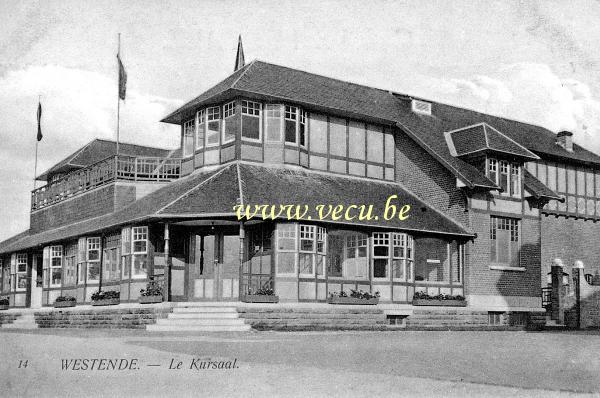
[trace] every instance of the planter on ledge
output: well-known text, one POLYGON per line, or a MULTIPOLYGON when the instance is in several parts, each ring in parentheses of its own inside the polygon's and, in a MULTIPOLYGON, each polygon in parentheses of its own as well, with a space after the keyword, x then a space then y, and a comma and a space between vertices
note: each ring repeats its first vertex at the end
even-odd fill
POLYGON ((113 298, 109 299, 104 299, 93 301, 92 302, 92 306, 103 306, 116 305, 120 304, 120 299, 118 298, 113 298))
POLYGON ((140 296, 139 299, 139 303, 142 304, 147 304, 162 303, 163 299, 162 295, 153 295, 151 296, 140 296))
POLYGON ((243 296, 242 297, 242 302, 253 303, 278 303, 279 301, 279 297, 275 295, 260 295, 248 294, 243 296))
POLYGON ((412 304, 415 306, 437 306, 460 307, 465 307, 467 304, 466 300, 440 300, 418 299, 413 299, 412 304))
POLYGON ((9 305, 0 305, 0 310, 7 310, 9 309, 9 305))
POLYGON ((54 308, 58 308, 75 307, 76 305, 76 301, 74 301, 68 300, 70 301, 65 301, 55 302, 53 306, 54 308))
POLYGON ((362 299, 353 297, 329 297, 326 301, 330 304, 334 304, 357 305, 377 305, 379 301, 379 298, 362 299))

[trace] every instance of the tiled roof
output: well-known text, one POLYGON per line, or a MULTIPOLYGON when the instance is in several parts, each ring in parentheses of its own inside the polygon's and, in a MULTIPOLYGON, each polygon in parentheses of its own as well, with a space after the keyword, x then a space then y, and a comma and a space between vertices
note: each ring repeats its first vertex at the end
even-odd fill
POLYGON ((558 200, 564 203, 564 199, 558 194, 553 191, 535 177, 528 171, 525 168, 523 171, 523 180, 526 190, 532 194, 534 198, 539 199, 545 199, 558 200))
MULTIPOLYGON (((112 155, 116 154, 116 142, 102 139, 95 139, 46 171, 38 176, 37 180, 47 180, 48 175, 58 172, 64 172, 88 166, 98 162, 112 155)), ((177 157, 178 150, 171 150, 153 147, 124 143, 119 143, 119 153, 123 155, 136 156, 159 157, 177 157)))
MULTIPOLYGON (((211 170, 197 172, 173 182, 113 213, 35 234, 26 234, 19 238, 0 243, 0 253, 9 253, 118 227, 122 225, 145 222, 149 220, 224 217, 235 217, 234 207, 239 201, 241 187, 244 205, 264 204, 275 205, 283 204, 306 205, 313 209, 318 204, 330 205, 373 204, 373 214, 382 216, 387 198, 392 195, 398 195, 398 199, 392 202, 399 207, 408 203, 412 209, 408 220, 369 220, 345 223, 460 236, 473 236, 464 227, 418 199, 399 184, 347 177, 290 168, 253 165, 242 163, 231 163, 211 170)), ((314 220, 319 216, 313 211, 308 213, 314 220)), ((326 220, 335 223, 343 222, 326 220)))
POLYGON ((443 133, 483 123, 491 126, 503 135, 536 154, 559 158, 567 161, 600 164, 600 157, 575 144, 571 153, 556 144, 556 135, 550 131, 541 127, 432 101, 432 115, 415 114, 411 109, 411 97, 302 71, 259 61, 253 61, 198 97, 184 105, 163 119, 164 122, 179 124, 187 118, 192 117, 196 108, 234 98, 240 95, 272 101, 286 101, 300 105, 311 111, 325 112, 398 126, 465 183, 470 186, 498 189, 496 185, 473 166, 451 154, 443 133))
POLYGON ((526 160, 536 160, 540 158, 521 145, 506 136, 493 127, 484 122, 479 124, 448 132, 445 133, 447 143, 453 156, 460 156, 471 155, 483 152, 497 152, 520 158, 526 160))

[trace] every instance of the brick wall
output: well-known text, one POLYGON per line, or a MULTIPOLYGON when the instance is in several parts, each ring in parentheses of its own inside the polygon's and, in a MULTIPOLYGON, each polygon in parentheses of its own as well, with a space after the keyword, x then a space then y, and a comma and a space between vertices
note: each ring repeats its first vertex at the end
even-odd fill
POLYGON ((547 282, 546 277, 550 270, 553 259, 560 258, 563 262, 565 272, 570 273, 573 265, 574 261, 579 260, 583 261, 585 268, 584 273, 595 275, 598 271, 600 274, 600 244, 597 242, 600 237, 600 222, 575 218, 556 217, 552 215, 542 215, 541 223, 542 231, 542 279, 541 283, 545 286, 547 282))
POLYGON ((489 237, 490 225, 490 214, 482 212, 471 212, 471 221, 477 238, 470 246, 469 262, 465 270, 465 281, 467 294, 480 295, 522 296, 535 297, 541 296, 540 279, 540 245, 539 222, 536 218, 523 218, 520 223, 521 248, 520 253, 520 266, 525 268, 525 272, 515 271, 490 270, 490 241, 489 237))
POLYGON ((441 211, 466 227, 470 224, 468 214, 465 210, 467 206, 465 194, 456 186, 456 178, 440 163, 405 134, 399 130, 395 131, 396 144, 396 181, 402 184, 408 189, 432 206, 441 211))

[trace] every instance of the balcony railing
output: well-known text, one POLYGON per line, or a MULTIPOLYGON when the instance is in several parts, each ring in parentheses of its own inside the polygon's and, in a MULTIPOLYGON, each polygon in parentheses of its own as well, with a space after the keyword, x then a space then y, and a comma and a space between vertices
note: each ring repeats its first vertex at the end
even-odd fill
POLYGON ((154 181, 162 182, 171 181, 181 177, 181 159, 149 157, 138 157, 123 155, 114 155, 84 168, 72 172, 59 179, 32 191, 31 211, 38 210, 72 197, 117 180, 136 181, 154 181))

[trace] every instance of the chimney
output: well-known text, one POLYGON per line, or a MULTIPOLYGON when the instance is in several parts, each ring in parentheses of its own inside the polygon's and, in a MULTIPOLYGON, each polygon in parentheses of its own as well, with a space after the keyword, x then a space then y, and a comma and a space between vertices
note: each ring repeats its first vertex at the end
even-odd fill
POLYGON ((557 134, 556 144, 560 146, 566 150, 566 151, 571 152, 573 151, 573 133, 568 131, 562 131, 557 134))

